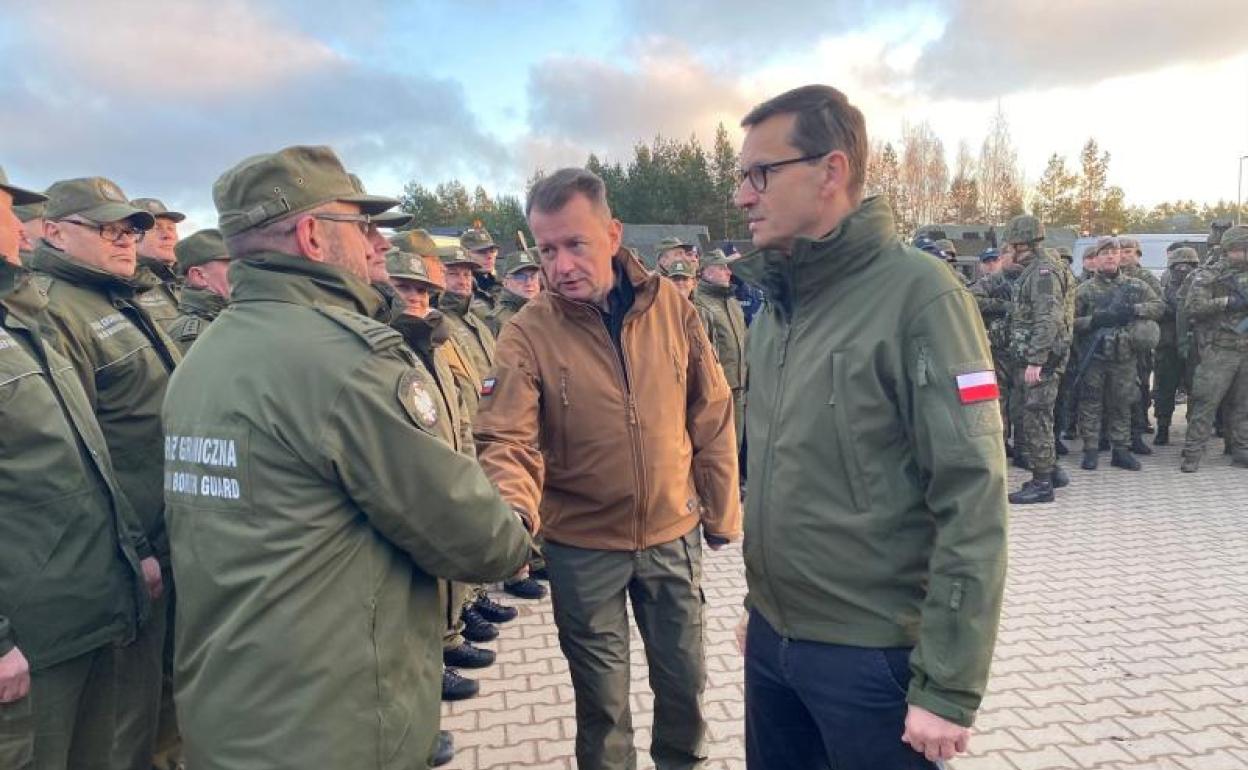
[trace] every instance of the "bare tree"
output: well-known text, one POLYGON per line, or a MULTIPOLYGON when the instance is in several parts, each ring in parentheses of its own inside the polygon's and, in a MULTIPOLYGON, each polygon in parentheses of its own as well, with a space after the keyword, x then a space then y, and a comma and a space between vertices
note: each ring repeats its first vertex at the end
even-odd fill
POLYGON ((976 161, 971 152, 968 142, 962 140, 959 145, 955 169, 947 197, 945 219, 951 222, 968 223, 976 221, 979 213, 979 193, 976 161))
POLYGON ((977 177, 978 183, 981 215, 988 223, 998 223, 1006 220, 1020 209, 1022 204, 1022 173, 1018 162, 1017 151, 1013 144, 1008 122, 1002 108, 999 104, 997 111, 991 121, 989 132, 981 147, 977 177))
POLYGON ((927 121, 916 125, 902 124, 902 151, 900 169, 900 181, 905 203, 898 212, 898 218, 903 230, 912 230, 921 225, 937 222, 945 212, 945 198, 949 180, 949 174, 942 143, 927 121))

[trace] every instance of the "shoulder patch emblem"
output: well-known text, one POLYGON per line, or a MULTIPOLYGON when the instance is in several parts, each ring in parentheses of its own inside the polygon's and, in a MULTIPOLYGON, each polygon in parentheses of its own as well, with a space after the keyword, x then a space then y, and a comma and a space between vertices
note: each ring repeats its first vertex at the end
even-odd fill
POLYGON ((480 392, 480 396, 491 396, 495 389, 497 381, 495 377, 490 377, 483 380, 480 392))
POLYGON ((411 418, 422 428, 431 429, 438 423, 438 413, 435 400, 420 378, 417 372, 409 369, 400 379, 398 389, 398 399, 411 418))

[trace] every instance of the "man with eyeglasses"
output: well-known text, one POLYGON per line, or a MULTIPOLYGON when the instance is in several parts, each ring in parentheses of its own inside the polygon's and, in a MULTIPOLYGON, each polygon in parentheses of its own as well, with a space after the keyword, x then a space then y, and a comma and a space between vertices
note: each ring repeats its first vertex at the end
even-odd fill
POLYGON ((170 375, 181 355, 137 299, 142 284, 136 279, 137 245, 154 223, 153 215, 132 205, 115 183, 99 176, 58 181, 49 187, 44 236, 32 254, 31 267, 39 273, 35 280, 48 297, 48 311, 63 338, 67 352, 97 414, 124 494, 136 511, 158 563, 166 590, 153 604, 151 617, 132 644, 118 650, 116 665, 120 687, 113 761, 116 768, 150 769, 155 754, 163 687, 162 663, 174 600, 163 505, 162 434, 160 411, 170 375))
POLYGON ((370 264, 378 258, 370 233, 376 216, 396 206, 397 200, 357 192, 336 155, 327 147, 296 146, 246 159, 224 173, 212 187, 219 227, 231 258, 232 303, 175 374, 165 403, 168 522, 181 599, 177 619, 175 674, 187 765, 196 770, 234 770, 240 767, 424 767, 438 743, 441 626, 436 577, 475 582, 501 579, 519 569, 532 545, 522 519, 503 502, 476 463, 445 441, 435 399, 401 333, 375 319, 383 300, 370 283, 370 264))
POLYGON ((178 308, 182 279, 176 268, 176 246, 179 241, 178 224, 186 219, 184 213, 169 210, 161 200, 154 198, 138 198, 131 201, 132 205, 149 213, 154 217, 155 223, 138 245, 138 266, 136 270, 136 280, 149 286, 138 295, 138 302, 166 333, 179 316, 178 308))
POLYGON ((743 208, 757 253, 733 265, 733 272, 764 287, 769 301, 751 326, 747 424, 750 447, 744 530, 748 613, 738 628, 745 652, 747 766, 752 770, 930 768, 964 750, 985 688, 1001 606, 1006 563, 1006 469, 993 363, 974 300, 946 267, 900 242, 886 199, 862 197, 869 142, 862 114, 835 88, 813 84, 776 96, 747 114, 735 202, 743 208))
POLYGON ((47 199, 43 195, 11 185, 0 168, 0 406, 0 574, 0 768, 60 770, 100 766, 112 748, 118 684, 114 675, 114 646, 131 642, 148 610, 148 589, 160 592, 159 570, 141 526, 121 491, 88 396, 58 344, 53 326, 45 315, 46 299, 17 258, 23 230, 11 204, 37 206, 47 199))

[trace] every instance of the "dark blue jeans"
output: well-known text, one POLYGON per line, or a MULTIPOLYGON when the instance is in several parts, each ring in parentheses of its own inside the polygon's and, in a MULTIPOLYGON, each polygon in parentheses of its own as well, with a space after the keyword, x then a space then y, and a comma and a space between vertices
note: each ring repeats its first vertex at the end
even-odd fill
POLYGON ((751 612, 748 627, 745 668, 747 769, 752 770, 938 770, 942 765, 930 762, 901 741, 907 707, 906 692, 910 677, 908 662, 910 648, 865 648, 792 640, 781 637, 757 612, 751 612))

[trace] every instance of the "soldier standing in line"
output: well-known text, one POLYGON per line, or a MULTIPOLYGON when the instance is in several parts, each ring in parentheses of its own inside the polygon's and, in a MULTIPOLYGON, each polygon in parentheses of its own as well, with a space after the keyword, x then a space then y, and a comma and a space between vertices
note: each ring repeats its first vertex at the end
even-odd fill
POLYGON ((139 244, 138 250, 139 260, 136 276, 139 280, 153 286, 138 295, 138 302, 165 332, 180 315, 178 310, 181 281, 176 271, 176 258, 175 247, 179 240, 178 224, 186 219, 184 213, 169 210, 162 201, 154 198, 139 198, 131 201, 131 205, 148 212, 155 218, 155 224, 139 244))
POLYGON ((500 297, 498 306, 488 319, 490 329, 497 339, 504 325, 529 301, 536 297, 542 290, 540 271, 535 248, 512 253, 508 256, 504 266, 503 291, 500 297))
POLYGON ((471 308, 481 319, 486 320, 497 310, 504 290, 502 282, 498 279, 496 266, 499 253, 499 249, 488 230, 478 224, 463 232, 460 237, 460 246, 469 256, 475 264, 471 308))
POLYGON ((1010 316, 1013 310, 1013 285, 1022 270, 1010 256, 1003 257, 998 249, 990 248, 979 254, 982 276, 968 287, 975 298, 987 333, 1000 393, 999 397, 1007 456, 1014 456, 1016 450, 1008 443, 1012 433, 1016 445, 1021 435, 1021 406, 1010 398, 1013 388, 1011 382, 1014 366, 1010 358, 1010 316))
POLYGON ((669 263, 664 274, 673 284, 681 295, 686 298, 692 300, 696 284, 695 268, 690 261, 679 259, 669 263))
POLYGON ((1222 254, 1219 262, 1193 272, 1184 308, 1195 328, 1199 357, 1188 408, 1188 425, 1181 468, 1183 472, 1197 472, 1220 404, 1226 398, 1226 440, 1234 465, 1248 468, 1248 226, 1240 225, 1228 229, 1220 240, 1222 254))
POLYGON ((746 350, 748 335, 742 306, 735 296, 728 259, 721 250, 715 249, 708 252, 702 263, 701 274, 694 297, 695 306, 699 309, 703 324, 733 396, 734 420, 739 454, 744 440, 745 390, 747 381, 746 350))
POLYGON ((1056 462, 1054 442, 1054 416, 1057 394, 1070 349, 1073 315, 1073 289, 1070 272, 1050 258, 1040 245, 1044 237, 1044 227, 1033 215, 1018 215, 1005 228, 1003 254, 1009 255, 1023 269, 1014 285, 1013 308, 1010 328, 1012 357, 1015 362, 1013 398, 1019 399, 1022 416, 1022 441, 1015 444, 1015 460, 1017 464, 1020 450, 1034 477, 1008 497, 1015 504, 1047 503, 1054 501, 1054 489, 1068 484, 1068 475, 1056 462))
POLYGON ((1145 282, 1123 273, 1119 268, 1122 251, 1114 238, 1106 238, 1100 246, 1097 277, 1080 285, 1076 292, 1075 331, 1080 340, 1081 359, 1078 363, 1080 370, 1079 432, 1083 442, 1082 469, 1097 469, 1100 433, 1103 419, 1111 442, 1113 466, 1134 471, 1141 467, 1131 450, 1131 408, 1139 396, 1137 364, 1139 351, 1154 346, 1160 333, 1156 323, 1163 313, 1163 305, 1145 282))
POLYGON ((1195 249, 1188 247, 1178 247, 1170 250, 1167 256, 1168 267, 1161 280, 1162 296, 1165 306, 1160 325, 1160 339, 1156 352, 1156 385, 1154 401, 1157 423, 1154 444, 1161 446, 1169 445, 1171 423, 1176 404, 1176 396, 1180 387, 1190 394, 1192 385, 1191 370, 1188 365, 1187 344, 1180 344, 1178 317, 1182 299, 1181 290, 1187 278, 1199 265, 1199 257, 1195 249))
MULTIPOLYGON (((1152 449, 1142 439, 1143 434, 1153 432, 1154 428, 1149 422, 1148 413, 1152 398, 1152 381, 1155 353, 1153 349, 1139 350, 1137 366, 1140 395, 1132 409, 1131 449, 1132 453, 1142 455, 1152 455, 1152 449)), ((1118 241, 1121 254, 1120 270, 1125 276, 1137 278, 1146 284, 1152 293, 1154 300, 1162 300, 1162 289, 1159 279, 1149 270, 1143 267, 1140 262, 1142 251, 1137 239, 1129 237, 1120 237, 1118 241)))
POLYGON ((184 355, 228 303, 230 290, 228 278, 229 258, 220 231, 205 228, 178 242, 175 248, 178 270, 183 277, 184 284, 179 301, 179 317, 169 326, 168 333, 184 355))
POLYGON ((656 263, 658 272, 662 275, 668 275, 669 268, 672 263, 679 260, 696 264, 697 259, 693 252, 693 245, 688 243, 677 237, 666 237, 659 242, 656 249, 656 263))

